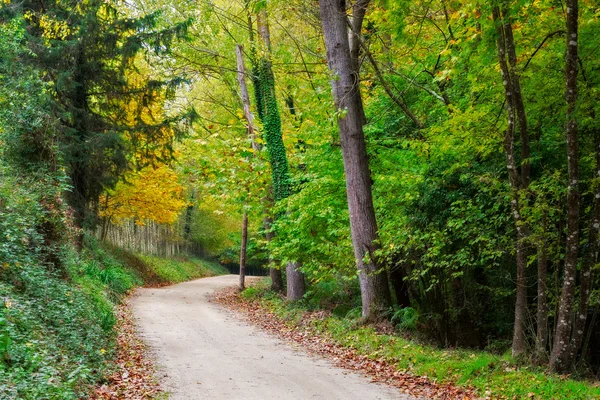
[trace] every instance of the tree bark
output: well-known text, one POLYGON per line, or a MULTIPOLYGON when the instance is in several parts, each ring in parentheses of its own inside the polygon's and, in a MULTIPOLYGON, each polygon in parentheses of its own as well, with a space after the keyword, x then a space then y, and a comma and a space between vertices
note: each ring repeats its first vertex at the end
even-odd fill
MULTIPOLYGON (((270 289, 275 292, 282 293, 284 287, 282 273, 280 269, 276 268, 270 268, 269 273, 271 281, 270 289)), ((273 239, 274 235, 271 229, 272 221, 271 217, 265 215, 263 219, 263 227, 265 231, 265 238, 268 243, 273 239)))
POLYGON ((567 212, 567 230, 564 281, 559 302, 559 308, 554 343, 550 359, 550 366, 553 371, 561 372, 568 371, 574 358, 570 353, 571 322, 573 315, 575 288, 575 281, 577 270, 579 239, 579 230, 580 198, 578 186, 579 174, 578 125, 575 113, 577 98, 578 52, 578 0, 566 0, 567 17, 566 62, 565 97, 567 105, 566 132, 568 161, 567 212))
POLYGON ((293 262, 289 262, 286 267, 287 281, 287 294, 286 296, 289 301, 296 301, 300 300, 304 297, 305 291, 305 280, 303 275, 299 269, 301 264, 293 262))
POLYGON ((517 276, 515 310, 512 350, 512 356, 519 356, 526 351, 527 284, 526 279, 527 256, 524 241, 527 236, 527 228, 521 214, 522 206, 520 192, 528 190, 530 173, 529 162, 529 141, 526 118, 518 76, 516 72, 516 54, 511 23, 506 9, 501 10, 497 5, 492 11, 497 33, 497 42, 498 56, 503 83, 507 108, 507 126, 504 136, 504 148, 511 192, 511 209, 516 229, 516 270, 517 276), (521 136, 521 150, 522 164, 519 170, 515 156, 515 133, 517 117, 521 136))
MULTIPOLYGON (((338 126, 341 142, 353 246, 358 270, 361 290, 363 320, 378 320, 391 304, 387 273, 377 264, 376 255, 378 234, 371 189, 371 181, 361 115, 361 97, 359 89, 359 77, 352 60, 345 9, 345 0, 320 0, 320 12, 326 44, 328 65, 335 78, 331 82, 336 107, 338 114, 338 126)), ((368 1, 364 1, 362 7, 366 8, 368 1)), ((360 33, 360 27, 356 27, 356 31, 360 33)))
MULTIPOLYGON (((566 363, 571 366, 575 363, 577 356, 582 344, 587 320, 589 302, 593 279, 592 268, 597 263, 599 246, 598 240, 600 235, 600 186, 596 184, 594 199, 593 214, 588 233, 588 251, 582 265, 580 275, 580 296, 577 314, 574 319, 570 347, 566 363)), ((600 130, 596 130, 595 137, 596 179, 600 178, 600 130)))
MULTIPOLYGON (((255 130, 253 122, 254 118, 250 106, 250 100, 247 87, 245 73, 246 75, 243 57, 243 48, 239 43, 236 48, 238 82, 240 87, 240 91, 247 127, 247 134, 250 140, 252 149, 257 153, 260 149, 255 137, 255 130)), ((241 291, 245 289, 246 262, 247 246, 248 224, 248 217, 247 212, 245 209, 243 213, 242 234, 240 256, 239 287, 241 291)))

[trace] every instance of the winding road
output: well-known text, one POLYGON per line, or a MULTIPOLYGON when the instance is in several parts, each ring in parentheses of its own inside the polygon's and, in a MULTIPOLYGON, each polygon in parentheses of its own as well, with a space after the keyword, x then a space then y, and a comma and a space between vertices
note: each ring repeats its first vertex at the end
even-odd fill
POLYGON ((143 338, 151 348, 159 366, 159 374, 172 400, 192 399, 229 400, 295 400, 316 399, 337 400, 414 399, 393 388, 370 382, 368 378, 334 366, 323 358, 312 356, 278 339, 239 319, 231 312, 208 301, 208 295, 215 290, 236 284, 238 277, 233 275, 201 279, 168 287, 140 289, 133 298, 132 305, 137 324, 143 338))

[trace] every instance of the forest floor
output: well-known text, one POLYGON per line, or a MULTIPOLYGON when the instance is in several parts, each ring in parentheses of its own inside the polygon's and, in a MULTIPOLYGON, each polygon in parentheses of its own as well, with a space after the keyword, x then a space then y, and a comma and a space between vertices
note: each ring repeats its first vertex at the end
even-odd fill
POLYGON ((290 399, 358 399, 362 400, 379 399, 416 399, 389 385, 374 382, 359 371, 351 371, 336 366, 328 359, 308 354, 302 346, 289 341, 283 341, 248 322, 226 308, 211 301, 209 297, 215 291, 236 285, 238 276, 228 275, 201 279, 163 288, 146 288, 138 290, 131 300, 132 309, 141 337, 149 346, 157 361, 158 373, 171 400, 205 398, 218 399, 290 399))

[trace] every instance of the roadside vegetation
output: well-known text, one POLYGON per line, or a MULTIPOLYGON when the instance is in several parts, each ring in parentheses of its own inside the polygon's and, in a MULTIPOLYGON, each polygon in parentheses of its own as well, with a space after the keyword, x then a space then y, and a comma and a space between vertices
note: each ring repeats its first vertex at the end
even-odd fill
POLYGON ((2 358, 0 365, 0 398, 41 399, 77 399, 89 395, 97 383, 102 381, 112 371, 114 358, 118 351, 115 333, 117 305, 136 287, 143 285, 165 285, 202 277, 226 273, 220 266, 198 259, 176 260, 127 254, 127 258, 135 257, 140 261, 136 264, 127 264, 122 261, 123 251, 116 255, 89 237, 81 254, 66 247, 61 254, 64 265, 63 271, 50 271, 42 264, 24 261, 3 267, 1 272, 0 293, 2 312, 0 316, 0 351, 2 358), (151 270, 160 280, 145 281, 143 277, 146 270, 151 270))
MULTIPOLYGON (((345 362, 344 357, 350 358, 356 354, 376 363, 375 367, 365 361, 359 361, 359 365, 367 365, 361 371, 369 373, 375 370, 377 380, 396 385, 401 378, 400 387, 414 394, 424 394, 418 384, 412 384, 405 374, 418 378, 425 377, 432 383, 450 385, 437 392, 445 398, 469 398, 465 393, 452 394, 452 386, 474 390, 478 397, 494 399, 535 399, 539 400, 570 399, 590 400, 600 398, 600 387, 596 384, 580 380, 576 376, 551 374, 543 367, 534 367, 524 360, 516 361, 509 352, 499 352, 492 347, 486 351, 455 348, 444 348, 418 338, 415 334, 417 321, 411 312, 397 311, 391 318, 392 323, 369 326, 360 322, 358 309, 335 309, 326 299, 310 296, 299 302, 291 303, 280 295, 268 290, 268 282, 262 281, 239 293, 229 293, 237 299, 226 304, 253 315, 250 320, 259 321, 263 327, 269 325, 269 319, 281 321, 293 332, 283 338, 308 342, 318 342, 322 340, 329 344, 334 344, 355 351, 351 353, 332 352, 337 362, 344 367, 356 368, 356 361, 345 362), (379 374, 379 370, 384 372, 386 364, 393 366, 390 373, 379 374), (258 304, 258 308, 246 307, 243 303, 258 304)), ((280 328, 272 331, 277 334, 280 328)))

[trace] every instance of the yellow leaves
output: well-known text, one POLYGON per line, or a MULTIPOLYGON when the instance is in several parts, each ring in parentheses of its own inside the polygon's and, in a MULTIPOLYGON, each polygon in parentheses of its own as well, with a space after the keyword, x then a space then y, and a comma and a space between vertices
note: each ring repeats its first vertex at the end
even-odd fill
POLYGON ((144 221, 151 220, 161 224, 171 224, 175 222, 180 212, 187 204, 183 197, 184 188, 178 182, 178 178, 175 172, 167 166, 163 165, 157 168, 148 167, 138 172, 134 172, 126 176, 126 182, 120 182, 114 190, 107 194, 109 200, 103 202, 100 212, 100 217, 110 218, 111 222, 119 224, 126 220, 133 219, 139 225, 144 225, 144 221))
MULTIPOLYGON (((73 32, 67 23, 68 22, 56 20, 47 14, 39 14, 37 17, 37 24, 42 30, 42 37, 47 40, 64 40, 73 32)), ((28 21, 33 23, 36 19, 36 14, 31 11, 25 12, 24 18, 28 21)))

